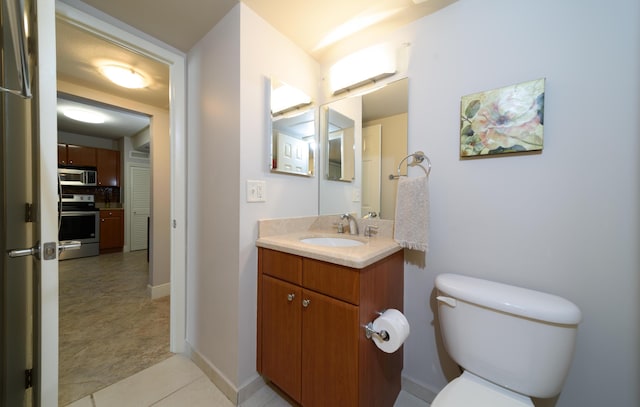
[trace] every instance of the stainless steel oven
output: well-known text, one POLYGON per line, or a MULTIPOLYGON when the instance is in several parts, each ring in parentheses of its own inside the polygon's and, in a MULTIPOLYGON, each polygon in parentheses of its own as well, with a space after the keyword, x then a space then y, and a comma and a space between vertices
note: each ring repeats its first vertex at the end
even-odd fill
POLYGON ((59 239, 60 242, 69 241, 78 241, 82 243, 78 250, 68 250, 62 251, 59 257, 60 260, 82 257, 94 256, 99 254, 99 241, 100 229, 99 210, 95 208, 94 195, 89 195, 63 194, 61 200, 59 239))

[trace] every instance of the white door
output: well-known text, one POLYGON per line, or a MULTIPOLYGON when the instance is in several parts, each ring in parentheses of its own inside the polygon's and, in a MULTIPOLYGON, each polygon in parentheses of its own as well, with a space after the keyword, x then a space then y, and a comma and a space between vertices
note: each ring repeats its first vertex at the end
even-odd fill
POLYGON ((57 406, 58 336, 57 185, 57 149, 54 2, 46 0, 28 0, 24 2, 25 15, 18 0, 2 1, 3 59, 2 87, 14 88, 11 84, 17 79, 17 60, 28 61, 29 72, 23 71, 22 77, 29 78, 33 97, 27 100, 2 91, 2 191, 3 232, 2 290, 2 374, 3 390, 0 405, 24 405, 57 406), (38 38, 30 38, 28 55, 19 56, 21 32, 28 32, 16 22, 28 21, 30 35, 37 33, 38 38), (31 386, 25 383, 28 369, 32 369, 31 386))
POLYGON ((299 139, 279 132, 277 135, 277 146, 278 150, 277 159, 277 166, 279 170, 307 175, 309 172, 309 146, 307 142, 299 139))
POLYGON ((150 214, 150 200, 151 192, 150 187, 151 183, 150 176, 150 169, 147 167, 141 167, 133 166, 130 168, 131 204, 130 234, 130 251, 143 250, 148 249, 148 235, 147 220, 150 214))
POLYGON ((375 213, 379 217, 380 207, 381 164, 381 143, 382 125, 375 125, 363 128, 362 133, 362 194, 361 198, 362 202, 361 207, 363 216, 369 213, 375 213))

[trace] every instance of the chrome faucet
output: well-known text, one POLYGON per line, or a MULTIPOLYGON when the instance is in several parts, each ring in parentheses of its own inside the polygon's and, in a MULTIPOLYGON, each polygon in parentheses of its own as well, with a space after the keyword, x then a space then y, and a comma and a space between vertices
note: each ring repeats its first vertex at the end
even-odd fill
POLYGON ((349 234, 352 235, 358 235, 359 233, 358 226, 356 221, 354 217, 348 213, 345 213, 340 216, 340 220, 348 219, 349 227, 349 234))

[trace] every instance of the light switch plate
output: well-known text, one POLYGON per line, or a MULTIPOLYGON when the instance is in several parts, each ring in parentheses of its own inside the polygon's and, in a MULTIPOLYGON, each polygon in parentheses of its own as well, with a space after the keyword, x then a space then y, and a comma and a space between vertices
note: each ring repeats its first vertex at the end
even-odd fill
POLYGON ((266 181, 262 180, 247 180, 246 192, 247 196, 247 202, 266 202, 266 181))

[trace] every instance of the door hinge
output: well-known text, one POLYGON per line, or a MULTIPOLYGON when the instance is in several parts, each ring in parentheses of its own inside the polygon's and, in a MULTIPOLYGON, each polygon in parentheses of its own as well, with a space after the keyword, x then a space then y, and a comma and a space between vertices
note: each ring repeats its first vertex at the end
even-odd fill
POLYGON ((32 387, 32 369, 29 369, 25 370, 25 389, 28 389, 32 387))
POLYGON ((29 223, 33 222, 33 204, 31 203, 26 203, 25 206, 25 222, 29 223))

